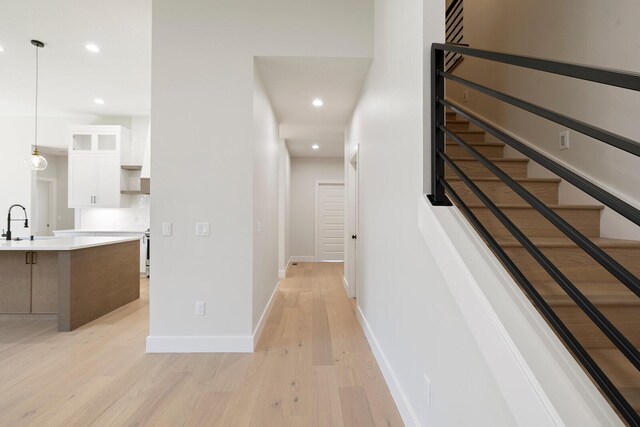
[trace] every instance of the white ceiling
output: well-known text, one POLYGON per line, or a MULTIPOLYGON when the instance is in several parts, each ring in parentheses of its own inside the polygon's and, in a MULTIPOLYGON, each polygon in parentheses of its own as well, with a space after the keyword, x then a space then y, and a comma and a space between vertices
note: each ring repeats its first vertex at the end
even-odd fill
POLYGON ((39 111, 41 115, 61 116, 66 115, 118 115, 125 116, 150 115, 151 37, 151 0, 57 0, 53 1, 31 0, 0 0, 0 45, 4 50, 0 55, 0 116, 28 116, 34 114, 35 48, 30 43, 30 39, 39 39, 47 45, 40 51, 40 90, 39 111), (94 54, 85 49, 86 43, 96 43, 102 52, 94 54), (101 106, 92 102, 96 98, 102 98, 106 103, 101 106))
POLYGON ((289 152, 292 157, 344 157, 344 140, 340 141, 321 141, 303 140, 287 139, 286 142, 289 152), (311 147, 316 143, 319 147, 316 151, 311 147))
POLYGON ((344 148, 344 130, 350 119, 356 104, 372 60, 365 58, 310 58, 260 57, 256 60, 256 66, 280 123, 280 137, 286 139, 291 156, 342 157, 344 148), (325 101, 321 108, 313 107, 312 102, 316 97, 325 101), (314 143, 321 147, 317 150, 310 149, 314 143))

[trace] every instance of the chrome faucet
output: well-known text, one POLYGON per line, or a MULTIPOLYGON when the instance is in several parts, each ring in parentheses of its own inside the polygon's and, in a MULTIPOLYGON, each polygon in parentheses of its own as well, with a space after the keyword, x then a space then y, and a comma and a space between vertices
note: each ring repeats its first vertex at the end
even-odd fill
POLYGON ((14 221, 20 221, 24 220, 24 228, 28 228, 29 227, 28 223, 27 214, 26 210, 24 206, 17 204, 15 204, 10 207, 8 211, 7 222, 7 228, 6 233, 1 234, 1 237, 6 237, 6 240, 9 241, 11 240, 11 222, 14 221), (24 219, 12 219, 11 216, 11 212, 14 207, 19 207, 23 209, 24 213, 24 219))

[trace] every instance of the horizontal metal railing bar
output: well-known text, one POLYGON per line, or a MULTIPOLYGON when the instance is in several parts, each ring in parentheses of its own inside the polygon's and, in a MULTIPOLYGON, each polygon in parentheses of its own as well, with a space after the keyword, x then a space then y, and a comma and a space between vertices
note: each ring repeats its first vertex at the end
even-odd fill
POLYGON ((451 16, 451 12, 457 7, 463 5, 462 0, 454 0, 447 8, 444 15, 448 17, 451 16))
POLYGON ((558 284, 576 304, 636 368, 640 371, 640 352, 595 306, 548 258, 477 186, 443 151, 437 153, 465 183, 471 190, 494 215, 500 222, 518 241, 536 261, 558 284))
POLYGON ((488 124, 458 105, 447 100, 442 99, 438 99, 437 102, 457 113, 477 126, 499 139, 526 156, 570 183, 634 223, 640 226, 640 210, 565 167, 547 157, 543 154, 493 126, 488 124))
POLYGON ((625 137, 600 128, 534 104, 459 77, 446 72, 438 72, 443 77, 461 84, 497 99, 508 103, 519 108, 577 131, 583 134, 599 140, 629 153, 640 156, 640 143, 625 137))
POLYGON ((586 370, 626 421, 633 426, 640 426, 640 417, 624 397, 576 338, 525 276, 481 222, 465 204, 460 197, 446 180, 440 178, 440 182, 446 188, 449 195, 460 209, 474 226, 478 232, 529 298, 542 315, 556 332, 567 347, 586 370))
POLYGON ((456 52, 465 55, 502 63, 575 78, 579 79, 632 90, 640 91, 640 74, 627 71, 593 67, 532 57, 516 55, 476 49, 467 47, 435 43, 431 46, 437 50, 456 52))
POLYGON ((448 135, 458 144, 514 191, 564 234, 568 237, 630 290, 640 298, 640 281, 637 277, 580 232, 521 185, 457 135, 456 133, 445 126, 438 124, 439 128, 448 135))

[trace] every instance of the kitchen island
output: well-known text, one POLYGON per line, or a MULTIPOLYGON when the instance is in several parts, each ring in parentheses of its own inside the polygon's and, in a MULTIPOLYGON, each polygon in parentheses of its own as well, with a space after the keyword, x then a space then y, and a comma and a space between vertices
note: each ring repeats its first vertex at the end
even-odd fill
POLYGON ((126 304, 139 298, 139 271, 140 245, 138 237, 93 237, 84 236, 14 241, 0 241, 0 316, 19 315, 26 316, 57 315, 58 331, 71 331, 126 304))

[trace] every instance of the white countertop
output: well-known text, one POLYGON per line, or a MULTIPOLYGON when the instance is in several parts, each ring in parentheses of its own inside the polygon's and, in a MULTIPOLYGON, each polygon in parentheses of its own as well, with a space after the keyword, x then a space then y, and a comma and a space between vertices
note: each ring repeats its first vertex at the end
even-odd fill
POLYGON ((116 237, 94 236, 76 236, 74 237, 66 237, 44 238, 31 241, 31 240, 12 241, 0 240, 0 251, 67 251, 107 245, 132 241, 138 241, 139 237, 116 237))

